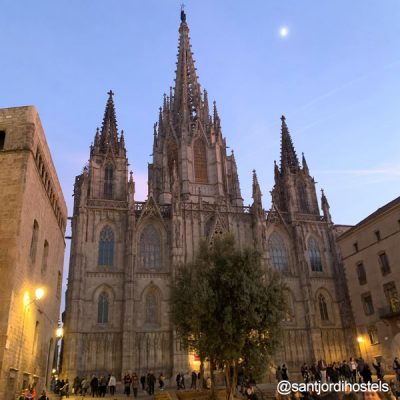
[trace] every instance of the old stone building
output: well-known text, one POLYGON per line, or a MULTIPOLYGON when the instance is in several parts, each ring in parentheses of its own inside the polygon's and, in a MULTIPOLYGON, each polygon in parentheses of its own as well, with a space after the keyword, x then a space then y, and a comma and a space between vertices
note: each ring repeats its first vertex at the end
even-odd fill
POLYGON ((35 382, 39 391, 49 382, 53 361, 61 297, 61 286, 65 243, 64 238, 67 214, 65 202, 38 114, 34 107, 0 108, 0 168, 2 172, 0 178, 0 360, 0 399, 15 399, 15 393, 35 382))
POLYGON ((400 267, 400 196, 380 208, 340 236, 338 240, 342 255, 351 304, 356 326, 360 354, 369 362, 377 360, 382 362, 385 366, 387 373, 393 373, 391 368, 394 356, 400 356, 400 267))
POLYGON ((202 237, 212 242, 214 237, 228 231, 234 234, 239 246, 255 246, 262 251, 265 265, 282 271, 289 288, 288 294, 291 310, 287 315, 281 349, 276 358, 296 370, 303 361, 313 361, 322 357, 328 361, 346 359, 352 352, 353 341, 351 316, 327 198, 322 194, 322 216, 319 209, 314 180, 311 176, 304 155, 300 164, 284 117, 282 117, 281 144, 281 162, 274 167, 275 183, 272 193, 272 208, 267 212, 263 209, 261 189, 253 171, 253 203, 250 207, 243 204, 234 153, 228 154, 216 102, 210 110, 207 91, 202 91, 197 77, 185 14, 182 10, 179 32, 179 44, 175 86, 164 98, 154 130, 153 159, 148 169, 148 199, 144 202, 135 201, 135 185, 132 173, 128 177, 128 167, 123 132, 118 132, 112 92, 110 90, 101 130, 97 131, 90 152, 89 164, 76 179, 72 231, 72 243, 66 307, 63 373, 67 377, 112 371, 118 376, 130 370, 141 374, 149 370, 169 375, 196 366, 195 356, 186 354, 179 344, 168 316, 169 304, 169 287, 173 283, 176 266, 193 260, 202 237))

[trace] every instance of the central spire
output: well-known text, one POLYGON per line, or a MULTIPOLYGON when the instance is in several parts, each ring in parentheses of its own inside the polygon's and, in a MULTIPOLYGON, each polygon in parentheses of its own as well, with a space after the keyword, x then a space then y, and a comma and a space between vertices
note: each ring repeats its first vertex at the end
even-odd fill
POLYGON ((286 119, 283 114, 281 118, 282 123, 281 130, 281 173, 285 172, 286 170, 295 171, 299 170, 299 163, 289 131, 286 123, 286 119))
POLYGON ((181 23, 179 29, 179 38, 178 55, 174 96, 174 104, 173 106, 174 112, 179 113, 180 117, 185 121, 192 117, 196 116, 199 112, 201 107, 201 95, 200 84, 199 84, 190 43, 189 30, 186 20, 186 15, 182 6, 181 11, 181 23))

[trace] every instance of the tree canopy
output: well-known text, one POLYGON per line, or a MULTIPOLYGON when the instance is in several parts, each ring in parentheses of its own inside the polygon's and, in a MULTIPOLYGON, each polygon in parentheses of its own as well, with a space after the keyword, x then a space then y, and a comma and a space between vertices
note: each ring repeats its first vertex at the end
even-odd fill
POLYGON ((242 250, 237 247, 233 236, 229 234, 221 238, 216 238, 212 246, 205 242, 201 243, 199 253, 192 263, 182 266, 178 271, 172 291, 171 315, 180 339, 188 349, 197 353, 202 361, 208 359, 212 365, 223 364, 227 373, 227 383, 231 381, 229 373, 233 368, 236 372, 239 364, 244 366, 256 376, 265 372, 270 357, 273 353, 278 342, 280 328, 286 312, 286 303, 285 286, 279 273, 262 266, 260 254, 255 249, 249 248, 242 250))

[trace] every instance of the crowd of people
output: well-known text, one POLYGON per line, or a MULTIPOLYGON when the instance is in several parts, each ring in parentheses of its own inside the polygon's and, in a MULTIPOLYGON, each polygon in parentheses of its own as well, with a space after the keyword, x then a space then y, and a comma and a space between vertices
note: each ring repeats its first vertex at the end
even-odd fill
MULTIPOLYGON (((353 383, 372 382, 372 376, 374 371, 378 381, 383 381, 385 376, 385 371, 380 361, 376 361, 372 363, 373 371, 368 363, 366 363, 361 357, 357 359, 353 358, 339 362, 327 363, 322 359, 310 365, 304 363, 301 367, 301 375, 305 383, 317 381, 324 383, 328 382, 337 383, 340 381, 347 381, 353 383)), ((284 380, 289 380, 288 370, 285 364, 277 366, 276 371, 276 378, 278 382, 284 380)), ((393 362, 392 368, 398 383, 400 383, 400 360, 396 357, 393 362)))
MULTIPOLYGON (((52 383, 52 389, 54 393, 58 394, 62 397, 64 396, 68 398, 71 394, 84 396, 89 395, 93 397, 105 397, 108 392, 112 396, 116 394, 117 381, 115 376, 112 373, 107 375, 94 375, 90 378, 81 378, 76 376, 71 385, 68 379, 64 380, 55 379, 52 383)), ((142 375, 140 379, 136 373, 126 373, 122 380, 124 390, 124 394, 128 397, 132 392, 135 399, 138 395, 139 384, 143 391, 147 392, 150 395, 154 395, 157 378, 150 370, 146 375, 142 375)), ((159 390, 164 390, 165 386, 165 376, 161 372, 158 377, 159 390)))

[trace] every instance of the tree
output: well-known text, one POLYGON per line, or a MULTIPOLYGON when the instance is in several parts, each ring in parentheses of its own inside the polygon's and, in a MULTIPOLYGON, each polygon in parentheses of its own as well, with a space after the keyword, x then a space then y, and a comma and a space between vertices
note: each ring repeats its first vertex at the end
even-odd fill
POLYGON ((207 358, 210 362, 211 370, 212 388, 214 390, 213 365, 224 364, 227 388, 227 398, 233 398, 235 389, 239 364, 245 365, 257 375, 265 371, 278 342, 280 327, 286 311, 285 287, 278 272, 262 267, 260 254, 254 249, 249 248, 241 250, 236 247, 234 237, 229 234, 221 238, 216 238, 212 247, 205 242, 201 243, 199 253, 192 263, 182 266, 178 272, 176 282, 172 289, 171 315, 179 337, 185 347, 197 353, 202 363, 207 358))

